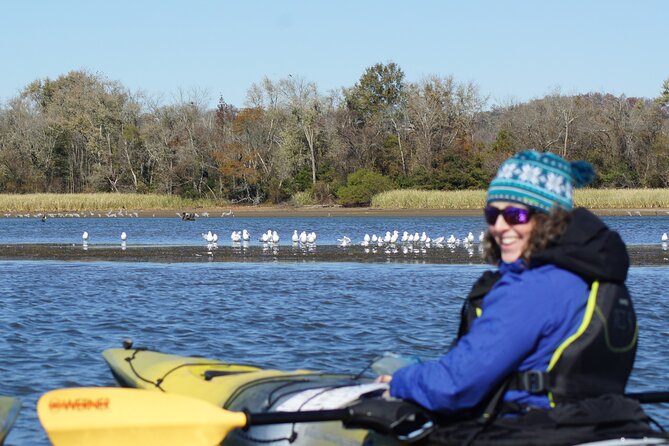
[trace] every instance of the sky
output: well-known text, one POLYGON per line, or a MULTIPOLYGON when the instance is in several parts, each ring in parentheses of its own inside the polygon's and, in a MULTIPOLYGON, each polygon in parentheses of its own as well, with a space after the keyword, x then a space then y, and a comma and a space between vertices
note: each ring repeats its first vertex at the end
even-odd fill
POLYGON ((429 76, 452 76, 456 82, 476 84, 482 96, 488 97, 488 105, 522 102, 558 91, 563 94, 597 93, 653 98, 660 94, 663 81, 669 77, 669 0, 562 0, 558 1, 516 0, 308 0, 196 0, 184 1, 162 0, 4 0, 0 6, 0 105, 7 102, 34 80, 55 79, 73 70, 85 70, 121 84, 132 92, 142 92, 164 103, 172 103, 185 95, 204 97, 208 106, 214 107, 221 96, 228 104, 243 107, 249 87, 266 77, 275 81, 294 75, 315 83, 322 94, 355 84, 367 68, 376 64, 394 62, 404 71, 406 81, 417 82, 429 76))

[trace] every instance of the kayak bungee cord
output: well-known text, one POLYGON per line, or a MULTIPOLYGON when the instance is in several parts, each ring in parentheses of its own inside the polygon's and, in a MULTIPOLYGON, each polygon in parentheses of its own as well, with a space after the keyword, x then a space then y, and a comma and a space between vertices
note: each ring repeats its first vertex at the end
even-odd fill
POLYGON ((220 366, 220 363, 187 363, 181 364, 169 370, 163 374, 163 376, 153 381, 142 376, 139 373, 134 367, 133 362, 136 357, 137 353, 141 351, 146 351, 146 349, 140 348, 135 349, 130 357, 126 357, 125 359, 128 363, 131 370, 136 377, 140 380, 148 384, 151 384, 163 392, 166 391, 160 386, 163 382, 170 374, 179 369, 183 367, 198 366, 220 366))

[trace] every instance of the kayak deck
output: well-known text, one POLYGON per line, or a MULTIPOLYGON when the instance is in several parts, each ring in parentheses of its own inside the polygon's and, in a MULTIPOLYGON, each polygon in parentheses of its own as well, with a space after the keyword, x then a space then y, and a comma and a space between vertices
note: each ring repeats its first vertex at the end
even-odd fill
MULTIPOLYGON (((147 350, 118 348, 105 350, 102 355, 121 386, 175 393, 204 400, 223 408, 234 411, 271 412, 280 409, 281 405, 307 391, 318 389, 329 390, 371 382, 369 378, 357 379, 351 375, 337 374, 326 374, 308 370, 284 371, 260 368, 252 365, 227 363, 205 358, 173 355, 147 350)), ((225 445, 254 445, 258 444, 285 445, 361 445, 368 431, 360 429, 345 429, 340 421, 286 424, 259 426, 246 430, 235 430, 226 438, 225 445)))

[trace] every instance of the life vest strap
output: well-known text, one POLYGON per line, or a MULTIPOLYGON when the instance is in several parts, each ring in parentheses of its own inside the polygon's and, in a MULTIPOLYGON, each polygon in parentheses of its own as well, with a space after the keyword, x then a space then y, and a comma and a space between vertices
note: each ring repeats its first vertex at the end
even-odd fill
POLYGON ((537 370, 529 370, 527 371, 514 373, 510 378, 509 384, 507 390, 518 390, 525 391, 531 394, 546 394, 549 392, 551 385, 551 377, 548 372, 537 370))

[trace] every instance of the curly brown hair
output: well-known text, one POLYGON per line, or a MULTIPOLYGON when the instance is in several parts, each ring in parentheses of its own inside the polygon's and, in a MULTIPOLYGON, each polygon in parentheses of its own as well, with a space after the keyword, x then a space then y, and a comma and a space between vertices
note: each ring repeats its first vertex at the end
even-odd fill
MULTIPOLYGON (((548 245, 557 241, 565 231, 571 219, 571 212, 558 207, 554 207, 550 214, 539 213, 535 213, 531 216, 535 221, 535 225, 530 236, 528 245, 521 256, 527 265, 533 254, 543 251, 548 245)), ((483 242, 484 256, 486 262, 496 265, 501 259, 501 251, 488 229, 485 234, 483 242)))

